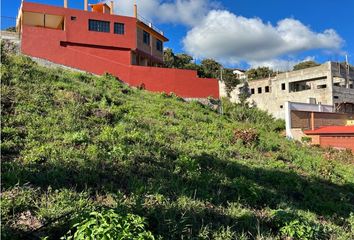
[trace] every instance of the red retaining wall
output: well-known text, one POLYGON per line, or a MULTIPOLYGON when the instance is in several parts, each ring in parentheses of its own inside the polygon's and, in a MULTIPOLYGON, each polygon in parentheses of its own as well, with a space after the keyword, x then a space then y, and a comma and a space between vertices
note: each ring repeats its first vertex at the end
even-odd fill
POLYGON ((218 81, 215 79, 197 78, 197 71, 187 70, 137 66, 129 64, 131 56, 130 49, 79 43, 73 43, 69 41, 66 31, 29 26, 23 26, 22 33, 22 52, 28 55, 45 59, 54 62, 100 75, 106 72, 110 73, 132 86, 139 86, 144 85, 145 89, 156 92, 164 92, 168 93, 172 92, 182 97, 195 98, 204 98, 208 97, 219 98, 219 90, 218 81))

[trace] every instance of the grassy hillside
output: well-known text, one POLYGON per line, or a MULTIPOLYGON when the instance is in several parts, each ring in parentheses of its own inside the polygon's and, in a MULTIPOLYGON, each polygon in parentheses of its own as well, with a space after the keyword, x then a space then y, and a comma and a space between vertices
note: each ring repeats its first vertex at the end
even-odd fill
POLYGON ((2 157, 1 232, 3 239, 35 239, 39 238, 56 239, 65 235, 69 239, 76 231, 77 237, 112 232, 111 225, 128 229, 122 239, 163 239, 350 239, 354 237, 354 161, 352 153, 304 147, 285 139, 280 131, 283 124, 254 109, 247 109, 225 102, 223 117, 195 102, 187 103, 177 97, 129 88, 108 75, 101 77, 38 66, 27 57, 3 55, 1 69, 1 90, 2 126, 1 145, 2 157))

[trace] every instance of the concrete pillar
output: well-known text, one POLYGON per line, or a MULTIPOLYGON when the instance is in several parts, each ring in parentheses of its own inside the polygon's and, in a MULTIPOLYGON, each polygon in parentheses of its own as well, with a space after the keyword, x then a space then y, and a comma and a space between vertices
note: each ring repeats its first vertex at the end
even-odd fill
POLYGON ((64 0, 64 8, 67 8, 68 6, 68 0, 64 0))
POLYGON ((87 11, 88 9, 88 0, 84 0, 84 10, 87 11))
POLYGON ((114 3, 112 0, 110 3, 110 14, 113 15, 114 13, 114 3))
POLYGON ((284 106, 285 116, 286 130, 286 134, 287 138, 291 139, 293 138, 291 130, 292 127, 291 122, 291 102, 287 101, 286 103, 285 101, 285 108, 284 106))
POLYGON ((315 130, 315 113, 313 112, 311 112, 311 130, 315 130))

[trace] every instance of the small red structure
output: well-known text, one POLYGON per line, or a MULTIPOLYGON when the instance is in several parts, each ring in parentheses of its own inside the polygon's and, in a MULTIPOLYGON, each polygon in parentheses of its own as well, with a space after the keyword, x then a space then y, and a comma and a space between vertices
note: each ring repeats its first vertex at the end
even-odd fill
POLYGON ((134 17, 121 16, 113 14, 113 1, 109 6, 103 3, 95 4, 89 4, 84 0, 84 10, 78 10, 67 8, 67 0, 64 0, 64 7, 59 7, 27 2, 22 2, 17 23, 17 28, 21 35, 21 49, 24 54, 49 60, 53 62, 97 74, 109 73, 132 86, 144 86, 147 91, 174 93, 182 97, 191 98, 205 98, 210 97, 219 98, 219 87, 217 79, 198 78, 197 71, 177 69, 162 68, 163 60, 163 43, 168 40, 161 31, 145 21, 138 18, 136 4, 134 8, 134 17), (86 11, 90 5, 91 11, 86 11))
POLYGON ((310 130, 304 131, 305 134, 310 136, 312 139, 312 143, 314 144, 318 144, 324 147, 331 147, 340 148, 351 149, 354 154, 354 126, 324 126, 326 127, 321 127, 314 130, 310 130))

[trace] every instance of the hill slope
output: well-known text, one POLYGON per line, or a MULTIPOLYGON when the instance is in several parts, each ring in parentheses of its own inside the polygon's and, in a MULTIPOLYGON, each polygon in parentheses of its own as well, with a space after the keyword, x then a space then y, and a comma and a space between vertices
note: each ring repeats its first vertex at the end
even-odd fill
POLYGON ((4 239, 34 239, 47 236, 52 240, 64 235, 78 218, 84 219, 87 211, 112 209, 123 216, 132 213, 146 218, 145 230, 152 232, 156 239, 271 239, 289 237, 296 239, 351 239, 354 232, 354 174, 353 155, 346 152, 323 151, 317 148, 307 148, 286 140, 277 131, 276 123, 268 116, 256 110, 249 110, 226 103, 224 117, 197 103, 187 103, 173 96, 131 89, 109 76, 97 77, 90 75, 40 67, 26 57, 3 55, 1 68, 2 118, 2 193, 1 197, 2 235, 4 239))

